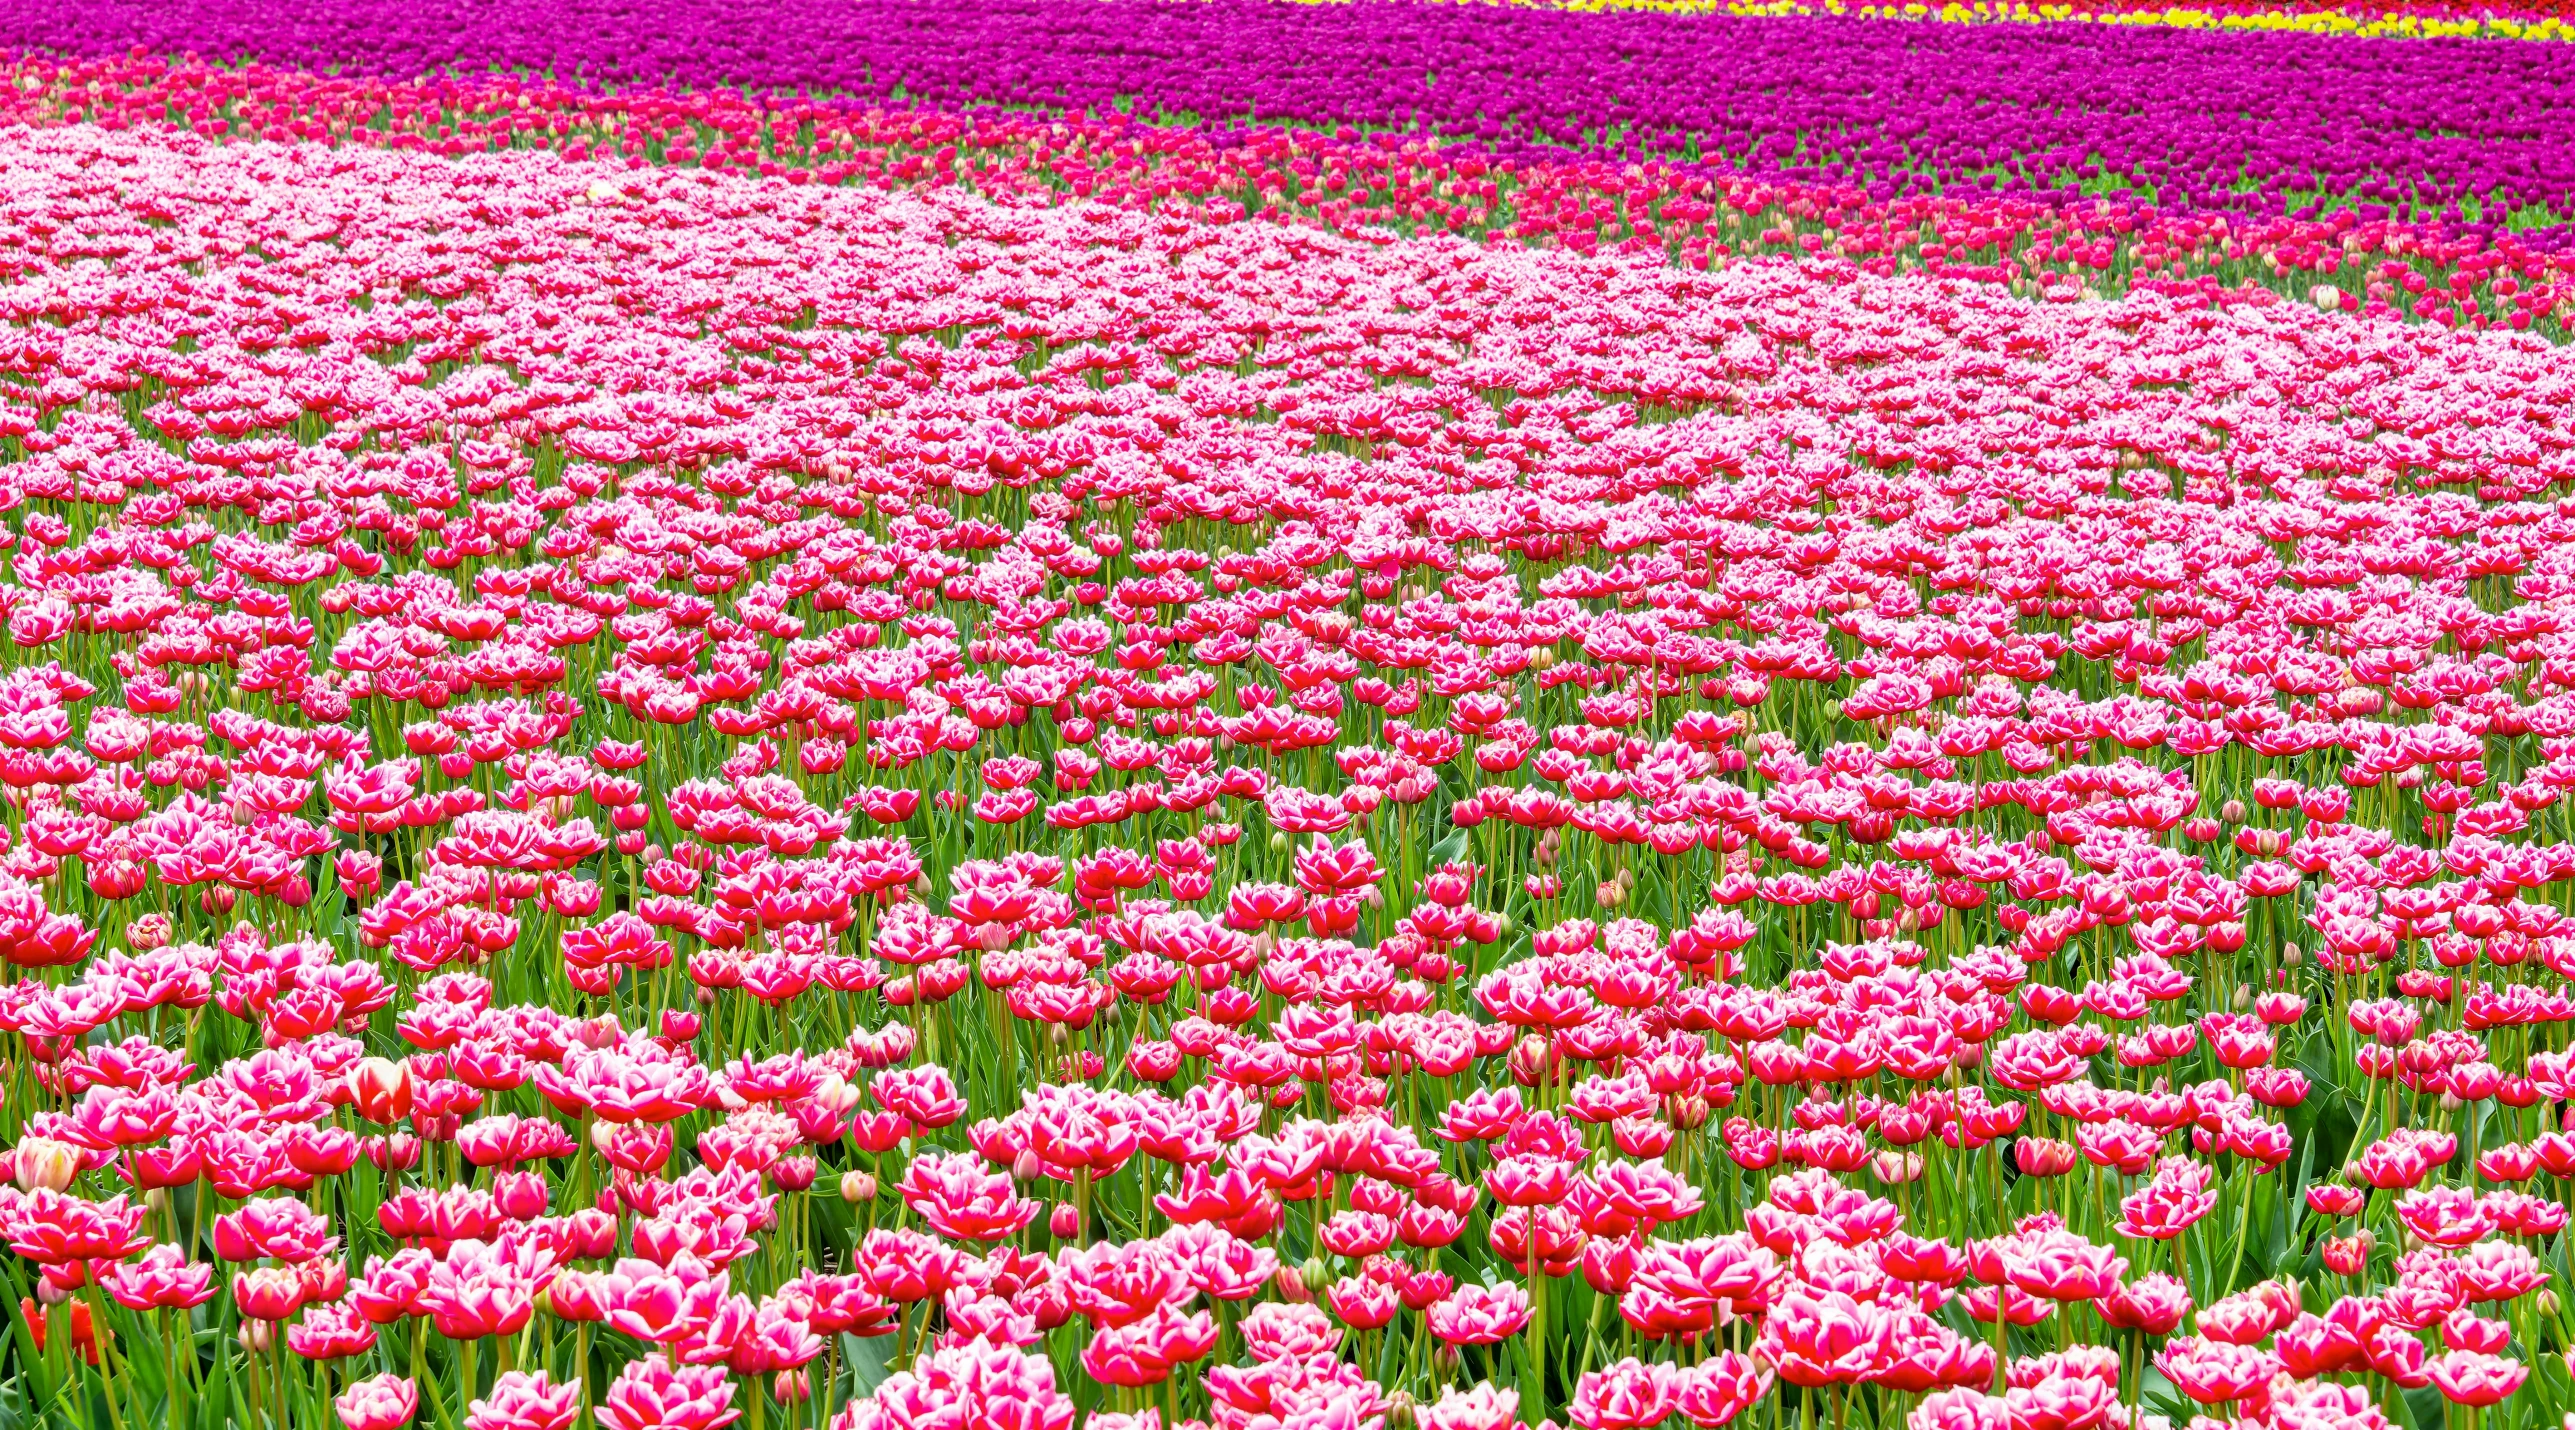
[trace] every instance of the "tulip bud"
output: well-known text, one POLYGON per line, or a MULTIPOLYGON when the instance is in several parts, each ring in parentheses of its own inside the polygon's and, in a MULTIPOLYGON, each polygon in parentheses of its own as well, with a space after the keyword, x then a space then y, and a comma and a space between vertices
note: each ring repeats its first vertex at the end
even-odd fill
POLYGON ((668 1009, 661 1012, 660 1027, 663 1036, 679 1042, 686 1042, 694 1039, 704 1024, 699 1014, 679 1009, 668 1009))
POLYGON ((245 1319, 241 1324, 238 1336, 239 1343, 245 1351, 254 1356, 263 1356, 272 1348, 274 1334, 274 1322, 258 1319, 245 1319))
POLYGON ((1313 1296, 1297 1267, 1283 1265, 1278 1268, 1273 1278, 1275 1288, 1282 1299, 1294 1304, 1306 1304, 1312 1302, 1313 1296))
POLYGON ((36 1289, 36 1298, 42 1304, 49 1307, 63 1305, 71 1299, 72 1288, 61 1286, 49 1278, 40 1277, 36 1289))
POLYGON ((1043 1174, 1043 1164, 1032 1149, 1022 1149, 1013 1159, 1012 1176, 1018 1181, 1033 1182, 1043 1174))
POLYGON ((1396 1389, 1385 1398, 1385 1430, 1412 1430, 1415 1423, 1415 1401, 1409 1393, 1396 1389))
POLYGON ((810 1188, 817 1178, 819 1169, 816 1160, 808 1156, 784 1157, 771 1168, 771 1175, 782 1190, 800 1193, 810 1188))
POLYGON ((544 1215, 549 1201, 549 1188, 543 1175, 535 1172, 497 1174, 491 1189, 502 1214, 515 1221, 528 1221, 544 1215))
POLYGON ((593 1208, 576 1209, 565 1220, 569 1233, 569 1254, 578 1259, 600 1259, 613 1255, 616 1249, 618 1230, 615 1215, 593 1208))
POLYGON ((776 1371, 772 1381, 772 1396, 783 1405, 801 1405, 811 1398, 811 1388, 807 1373, 801 1368, 776 1371))
POLYGON ((867 1172, 854 1170, 844 1174, 839 1185, 840 1195, 845 1202, 860 1204, 873 1202, 878 1194, 877 1178, 867 1172))
POLYGON ((1049 1229, 1052 1236, 1059 1240, 1071 1240, 1082 1232, 1082 1222, 1078 1209, 1070 1203, 1057 1203, 1049 1214, 1049 1229))
POLYGON ((1515 1080, 1526 1086, 1536 1086, 1552 1077, 1559 1063, 1552 1044, 1545 1035, 1532 1032, 1522 1036, 1513 1046, 1506 1061, 1508 1071, 1515 1080))
POLYGON ((31 1192, 42 1189, 60 1192, 68 1188, 81 1169, 79 1149, 69 1144, 43 1137, 23 1138, 15 1152, 15 1179, 21 1190, 31 1192))
POLYGON ((421 1141, 411 1133, 395 1133, 384 1137, 370 1137, 361 1142, 361 1153, 380 1171, 408 1170, 419 1163, 421 1156, 421 1141))
POLYGON ((2072 1169, 2077 1160, 2077 1150, 2073 1145, 2060 1140, 2024 1136, 2014 1143, 2015 1160, 2023 1174, 2034 1177, 2047 1178, 2063 1175, 2072 1169))
POLYGON ((2280 954, 2280 962, 2283 967, 2296 968, 2301 966, 2304 958, 2303 953, 2299 946, 2293 943, 2289 943, 2282 946, 2280 954))
POLYGON ((412 1109, 414 1090, 409 1062, 376 1057, 361 1060, 349 1075, 352 1099, 359 1114, 368 1121, 380 1124, 393 1124, 408 1117, 412 1109))

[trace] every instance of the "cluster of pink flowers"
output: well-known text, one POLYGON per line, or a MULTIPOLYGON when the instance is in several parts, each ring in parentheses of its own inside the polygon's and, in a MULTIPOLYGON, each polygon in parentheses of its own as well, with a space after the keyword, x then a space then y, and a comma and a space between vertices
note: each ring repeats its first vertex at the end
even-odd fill
POLYGON ((1785 260, 1699 271, 1665 255, 1382 236, 513 152, 464 158, 67 126, 0 134, 0 547, 1 961, 16 1389, 88 1423, 717 1430, 729 1424, 1211 1430, 1640 1430, 1786 1419, 1934 1430, 2133 1430, 2220 1415, 2281 1430, 2381 1430, 2435 1397, 2524 1425, 2571 1394, 2563 1307, 2575 882, 2575 451, 2565 362, 2543 339, 2169 294, 2031 305, 1990 284, 1785 260))
POLYGON ((1133 123, 1120 114, 873 108, 845 101, 746 95, 730 90, 602 92, 498 76, 388 82, 255 65, 215 66, 148 55, 100 61, 17 55, 0 64, 0 119, 190 133, 225 142, 311 143, 457 156, 538 149, 634 169, 663 165, 822 184, 961 190, 1007 205, 1092 202, 1219 225, 1256 217, 1376 240, 1449 232, 1486 242, 1665 257, 1703 272, 1762 255, 1840 259, 1879 277, 1905 272, 2004 284, 2024 295, 2064 301, 2142 289, 2193 302, 2297 302, 2374 317, 2404 316, 2442 326, 2564 332, 2575 275, 2566 252, 2513 231, 2341 211, 2318 220, 2172 211, 2108 196, 2068 204, 1983 195, 1874 198, 1862 188, 1569 152, 1559 160, 1504 159, 1466 143, 1270 128, 1221 131, 1133 123))

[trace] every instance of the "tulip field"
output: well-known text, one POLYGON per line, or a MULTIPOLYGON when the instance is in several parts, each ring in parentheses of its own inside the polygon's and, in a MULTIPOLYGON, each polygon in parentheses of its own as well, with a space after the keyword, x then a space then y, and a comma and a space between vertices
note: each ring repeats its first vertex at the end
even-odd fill
POLYGON ((2151 5, 1143 0, 0 1, 0 1430, 2575 1430, 2575 995, 2575 3, 2151 5))

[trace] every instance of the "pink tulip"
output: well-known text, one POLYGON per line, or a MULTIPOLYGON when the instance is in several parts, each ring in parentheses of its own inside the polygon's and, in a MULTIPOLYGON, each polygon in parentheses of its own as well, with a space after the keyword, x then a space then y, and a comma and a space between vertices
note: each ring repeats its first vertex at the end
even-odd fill
POLYGON ((412 1421, 418 1406, 418 1392, 412 1381, 386 1372, 355 1383, 333 1400, 333 1407, 346 1430, 396 1430, 412 1421))

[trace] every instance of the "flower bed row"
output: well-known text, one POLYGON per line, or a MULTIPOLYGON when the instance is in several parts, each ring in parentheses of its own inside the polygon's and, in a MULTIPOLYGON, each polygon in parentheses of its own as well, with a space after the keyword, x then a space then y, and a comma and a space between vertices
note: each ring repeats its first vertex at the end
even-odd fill
POLYGON ((2067 4, 1947 0, 1938 6, 1917 0, 1610 0, 1524 0, 1563 9, 1682 13, 1720 12, 1746 17, 1825 16, 1951 24, 2063 24, 2067 22, 2241 32, 2283 32, 2353 38, 2489 39, 2563 42, 2575 36, 2575 7, 2558 0, 2519 0, 2502 6, 2470 0, 2307 0, 2175 5, 2156 0, 2068 0, 2067 4))
POLYGON ((2364 218, 2439 213, 2455 221, 2556 228, 2575 204, 2575 79, 2550 46, 2398 40, 2355 45, 2324 37, 2065 26, 1928 26, 1854 19, 1595 14, 1466 5, 1276 5, 1250 0, 1168 5, 1126 0, 877 0, 824 6, 578 5, 513 8, 325 1, 172 7, 143 0, 106 0, 73 8, 29 0, 0 10, 0 44, 94 56, 191 53, 390 78, 503 71, 594 83, 839 93, 864 100, 1102 109, 1130 104, 1146 115, 1393 130, 1425 138, 1472 139, 1499 157, 1522 162, 1583 153, 1696 161, 1746 173, 1863 187, 1880 196, 1987 192, 2057 201, 2112 191, 2173 206, 2269 218, 2353 206, 2364 218))
POLYGON ((68 63, 24 56, 1 70, 0 113, 24 123, 184 129, 220 141, 316 142, 462 155, 544 147, 578 159, 752 173, 793 182, 956 187, 1003 202, 1095 201, 1219 222, 1252 216, 1355 233, 1445 233, 1578 250, 1653 253, 1700 270, 1759 254, 1839 257, 1883 277, 1903 270, 2013 285, 2020 293, 2070 299, 2149 288, 2225 301, 2282 297, 2373 317, 2403 316, 2447 326, 2519 328, 2561 338, 2567 317, 2567 259, 2517 235, 2340 214, 2328 222, 2170 214, 2106 201, 2069 207, 2024 200, 1873 199, 1857 190, 1736 177, 1689 167, 1577 160, 1513 163, 1471 145, 1434 146, 1384 136, 1136 124, 1127 117, 869 108, 843 103, 765 101, 728 92, 607 94, 499 80, 399 83, 139 59, 68 63))

